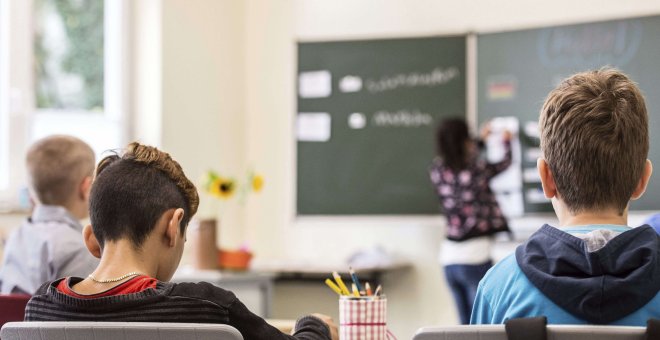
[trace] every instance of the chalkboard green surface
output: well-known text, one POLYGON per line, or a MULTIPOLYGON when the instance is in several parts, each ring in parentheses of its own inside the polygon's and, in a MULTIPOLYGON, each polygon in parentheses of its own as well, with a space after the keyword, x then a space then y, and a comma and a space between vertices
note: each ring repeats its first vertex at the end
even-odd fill
MULTIPOLYGON (((562 79, 577 72, 609 65, 621 69, 637 82, 645 95, 650 121, 650 158, 658 169, 660 165, 660 16, 632 19, 479 35, 478 40, 478 116, 480 122, 499 116, 518 116, 522 127, 528 122, 536 122, 541 107, 547 93, 562 79)), ((656 169, 644 197, 630 205, 632 210, 660 210, 660 175, 656 169)), ((523 168, 535 168, 535 162, 524 155, 537 142, 532 138, 523 136, 523 168)), ((549 204, 535 204, 526 199, 525 212, 552 210, 549 204)), ((524 190, 532 190, 540 185, 524 182, 524 190)))
POLYGON ((434 155, 434 128, 442 117, 465 117, 465 37, 433 37, 402 39, 308 43, 298 43, 297 140, 297 214, 302 215, 381 215, 438 214, 438 203, 428 178, 427 169, 434 155))

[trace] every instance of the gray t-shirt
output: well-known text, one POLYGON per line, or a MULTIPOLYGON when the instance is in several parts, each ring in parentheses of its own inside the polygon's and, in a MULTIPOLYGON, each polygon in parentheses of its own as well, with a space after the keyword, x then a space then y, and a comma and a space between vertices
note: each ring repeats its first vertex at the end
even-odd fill
POLYGON ((82 225, 64 208, 59 206, 39 205, 34 210, 32 216, 25 221, 20 227, 12 232, 6 243, 0 275, 0 293, 4 294, 13 293, 21 293, 34 294, 43 283, 64 277, 73 276, 85 277, 93 271, 100 261, 90 254, 84 244, 82 234, 82 225))

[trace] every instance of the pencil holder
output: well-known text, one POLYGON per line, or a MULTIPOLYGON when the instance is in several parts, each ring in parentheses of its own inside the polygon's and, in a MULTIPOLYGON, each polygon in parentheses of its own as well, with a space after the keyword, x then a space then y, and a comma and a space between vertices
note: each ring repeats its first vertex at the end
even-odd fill
POLYGON ((386 322, 387 306, 387 301, 385 296, 363 296, 359 297, 345 296, 341 296, 339 302, 340 340, 387 340, 387 326, 386 322))

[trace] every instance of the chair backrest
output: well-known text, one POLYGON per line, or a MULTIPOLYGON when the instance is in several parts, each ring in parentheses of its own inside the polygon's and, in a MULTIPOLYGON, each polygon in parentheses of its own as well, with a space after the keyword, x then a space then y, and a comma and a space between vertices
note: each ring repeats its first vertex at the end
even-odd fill
POLYGON ((8 322, 17 321, 21 321, 24 319, 25 309, 27 303, 31 297, 30 295, 12 294, 4 295, 6 294, 0 294, 0 327, 8 322))
MULTIPOLYGON (((615 326, 569 325, 547 325, 547 340, 645 340, 646 327, 615 326)), ((468 340, 507 340, 507 336, 504 325, 472 325, 468 326, 425 327, 418 330, 412 340, 451 340, 455 339, 468 340)))
POLYGON ((114 322, 11 322, 4 325, 0 331, 0 339, 5 340, 86 340, 90 339, 101 340, 170 340, 185 339, 208 340, 243 340, 242 334, 232 326, 220 324, 166 323, 114 322))

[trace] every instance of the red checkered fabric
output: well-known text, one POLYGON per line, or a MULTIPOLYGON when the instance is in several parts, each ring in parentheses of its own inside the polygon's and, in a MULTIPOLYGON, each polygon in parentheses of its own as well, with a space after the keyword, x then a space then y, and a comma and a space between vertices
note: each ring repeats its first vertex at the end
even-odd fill
POLYGON ((387 327, 386 323, 387 301, 384 297, 377 297, 369 296, 367 297, 341 297, 339 302, 340 340, 387 340, 387 327))

